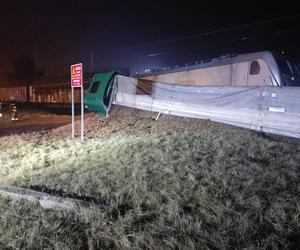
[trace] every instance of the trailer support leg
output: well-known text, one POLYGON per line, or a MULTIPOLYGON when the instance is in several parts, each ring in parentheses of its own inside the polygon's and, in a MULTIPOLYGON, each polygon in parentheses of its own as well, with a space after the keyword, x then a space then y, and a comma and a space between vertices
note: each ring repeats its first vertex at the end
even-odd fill
POLYGON ((156 122, 162 114, 163 113, 158 113, 155 119, 156 122))

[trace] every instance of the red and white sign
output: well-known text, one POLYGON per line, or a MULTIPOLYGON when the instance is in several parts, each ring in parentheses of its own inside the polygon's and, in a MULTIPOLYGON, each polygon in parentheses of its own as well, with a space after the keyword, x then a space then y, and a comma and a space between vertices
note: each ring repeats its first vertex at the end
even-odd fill
POLYGON ((71 65, 71 86, 74 87, 82 87, 83 82, 83 78, 82 75, 83 77, 82 63, 78 63, 80 64, 71 65))

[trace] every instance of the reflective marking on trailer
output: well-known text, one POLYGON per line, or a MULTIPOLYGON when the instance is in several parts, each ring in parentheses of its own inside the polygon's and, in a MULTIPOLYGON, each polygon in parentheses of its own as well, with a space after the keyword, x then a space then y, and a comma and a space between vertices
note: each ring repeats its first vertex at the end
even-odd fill
POLYGON ((278 112, 282 113, 285 112, 285 108, 277 107, 269 107, 269 111, 272 112, 278 112))

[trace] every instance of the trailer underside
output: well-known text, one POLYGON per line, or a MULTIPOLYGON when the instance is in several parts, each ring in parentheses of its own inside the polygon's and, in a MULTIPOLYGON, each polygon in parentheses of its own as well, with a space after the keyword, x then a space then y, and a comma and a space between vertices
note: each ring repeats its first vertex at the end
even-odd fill
POLYGON ((110 103, 107 109, 107 115, 112 104, 130 107, 145 110, 174 115, 194 118, 207 119, 218 122, 275 134, 300 138, 300 88, 294 87, 289 87, 281 88, 269 86, 255 87, 203 86, 186 86, 154 82, 149 83, 139 79, 122 76, 116 76, 113 84, 113 88, 110 103))

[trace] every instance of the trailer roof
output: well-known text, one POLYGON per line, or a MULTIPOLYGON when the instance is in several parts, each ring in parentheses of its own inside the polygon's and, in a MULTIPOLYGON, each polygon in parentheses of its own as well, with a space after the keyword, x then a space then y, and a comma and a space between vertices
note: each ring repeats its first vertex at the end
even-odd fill
POLYGON ((233 54, 221 56, 217 58, 207 60, 203 60, 198 62, 193 65, 189 65, 181 67, 177 67, 169 68, 165 70, 159 70, 155 72, 139 74, 136 74, 135 77, 140 77, 153 76, 157 75, 173 73, 198 69, 231 64, 236 63, 243 62, 251 60, 264 59, 268 64, 273 64, 272 59, 273 58, 274 59, 272 52, 268 51, 260 51, 262 52, 258 52, 243 54, 233 54))
POLYGON ((281 84, 281 78, 279 70, 278 65, 272 52, 268 51, 262 51, 260 52, 249 53, 243 54, 235 54, 227 55, 216 58, 209 60, 200 61, 200 63, 195 64, 182 67, 178 67, 165 70, 160 70, 155 72, 140 74, 133 75, 133 77, 138 78, 146 77, 151 76, 162 75, 179 72, 189 71, 198 69, 207 68, 225 65, 261 59, 266 62, 270 70, 277 82, 277 85, 280 86, 281 84))

